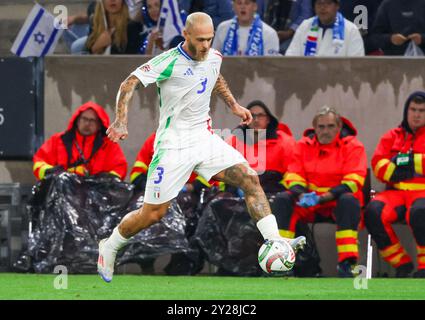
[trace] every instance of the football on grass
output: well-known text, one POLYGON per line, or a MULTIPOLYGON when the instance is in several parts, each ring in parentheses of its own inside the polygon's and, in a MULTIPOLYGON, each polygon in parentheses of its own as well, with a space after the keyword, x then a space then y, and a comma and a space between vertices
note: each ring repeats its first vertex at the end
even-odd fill
POLYGON ((289 271, 293 268, 295 261, 295 253, 294 251, 288 242, 282 239, 283 240, 266 240, 260 248, 258 254, 258 260, 260 265, 264 272, 271 274, 274 273, 279 273, 289 271))

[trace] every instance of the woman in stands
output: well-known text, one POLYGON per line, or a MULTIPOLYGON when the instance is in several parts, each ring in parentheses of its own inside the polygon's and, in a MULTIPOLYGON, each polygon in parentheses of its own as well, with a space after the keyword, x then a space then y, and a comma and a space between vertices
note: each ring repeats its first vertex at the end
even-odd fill
POLYGON ((140 37, 144 27, 139 23, 130 21, 128 7, 124 0, 102 0, 97 2, 94 15, 86 45, 89 52, 93 54, 138 54, 141 41, 140 37))

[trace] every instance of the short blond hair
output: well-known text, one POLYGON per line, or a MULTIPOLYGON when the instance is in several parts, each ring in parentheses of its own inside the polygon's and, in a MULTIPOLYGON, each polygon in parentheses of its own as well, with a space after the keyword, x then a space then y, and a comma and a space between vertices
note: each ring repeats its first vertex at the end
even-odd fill
POLYGON ((211 24, 213 27, 213 22, 211 17, 207 14, 203 12, 196 12, 189 14, 187 17, 185 25, 185 29, 188 30, 192 29, 193 27, 194 26, 198 24, 211 24))

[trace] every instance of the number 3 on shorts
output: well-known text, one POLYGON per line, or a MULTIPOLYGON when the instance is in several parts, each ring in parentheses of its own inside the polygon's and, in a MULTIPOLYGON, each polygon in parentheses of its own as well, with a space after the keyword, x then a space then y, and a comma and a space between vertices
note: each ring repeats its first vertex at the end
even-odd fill
POLYGON ((154 181, 154 184, 158 184, 161 183, 162 179, 163 179, 164 169, 163 167, 158 167, 156 168, 158 176, 157 180, 154 181))

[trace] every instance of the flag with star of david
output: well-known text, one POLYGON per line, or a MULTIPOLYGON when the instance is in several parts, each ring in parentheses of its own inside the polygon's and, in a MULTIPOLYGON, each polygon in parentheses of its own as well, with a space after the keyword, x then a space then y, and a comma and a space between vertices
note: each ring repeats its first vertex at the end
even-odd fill
POLYGON ((53 53, 57 43, 63 32, 63 28, 55 28, 55 17, 38 4, 36 3, 27 17, 24 24, 15 40, 11 49, 11 52, 21 57, 41 57, 53 53))

